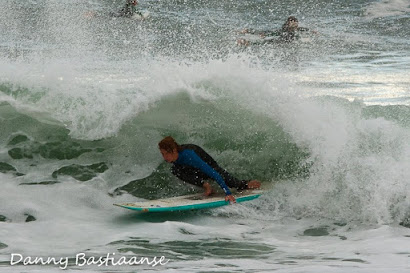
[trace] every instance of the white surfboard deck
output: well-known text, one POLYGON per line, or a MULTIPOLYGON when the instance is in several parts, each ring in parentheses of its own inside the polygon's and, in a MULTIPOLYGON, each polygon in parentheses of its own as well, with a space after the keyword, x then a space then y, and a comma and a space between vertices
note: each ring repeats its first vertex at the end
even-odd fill
MULTIPOLYGON (((231 204, 227 201, 225 201, 225 194, 214 194, 210 196, 206 197, 202 192, 198 194, 194 194, 162 199, 144 201, 132 203, 126 203, 114 204, 114 205, 128 209, 137 211, 146 212, 163 212, 180 211, 189 210, 206 209, 224 206, 231 204)), ((248 201, 258 198, 265 191, 261 190, 244 190, 244 191, 235 193, 234 196, 237 203, 248 201)))

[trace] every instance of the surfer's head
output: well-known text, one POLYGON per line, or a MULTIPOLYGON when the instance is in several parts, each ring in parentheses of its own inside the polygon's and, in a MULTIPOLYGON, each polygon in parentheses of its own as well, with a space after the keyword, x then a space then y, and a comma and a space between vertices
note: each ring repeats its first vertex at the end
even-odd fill
POLYGON ((283 28, 290 29, 296 29, 298 26, 298 19, 294 16, 289 16, 287 19, 287 20, 283 26, 283 28))
POLYGON ((180 147, 176 142, 171 136, 166 137, 160 141, 158 145, 161 153, 165 161, 169 162, 173 162, 177 160, 178 158, 178 152, 180 149, 180 147))
POLYGON ((135 6, 139 3, 138 2, 137 0, 127 0, 127 4, 131 4, 135 6))

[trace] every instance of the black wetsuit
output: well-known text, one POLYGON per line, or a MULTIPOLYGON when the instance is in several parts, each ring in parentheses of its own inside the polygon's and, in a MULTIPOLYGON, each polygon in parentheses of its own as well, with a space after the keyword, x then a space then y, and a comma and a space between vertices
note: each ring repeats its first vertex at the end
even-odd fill
POLYGON ((214 179, 227 194, 231 194, 229 190, 226 186, 240 190, 248 188, 247 181, 243 180, 239 180, 218 165, 215 160, 200 147, 193 144, 186 144, 181 146, 182 149, 177 153, 179 154, 178 159, 174 162, 171 170, 174 175, 185 182, 198 186, 202 186, 206 180, 214 179))
MULTIPOLYGON (((299 33, 302 32, 306 32, 310 30, 307 28, 302 27, 298 27, 295 29, 291 29, 286 26, 281 27, 283 28, 273 31, 260 31, 252 30, 248 31, 248 33, 260 35, 267 37, 275 36, 279 37, 279 40, 283 42, 290 42, 299 39, 300 37, 299 33)), ((262 41, 252 42, 252 44, 262 44, 269 43, 276 40, 260 40, 262 41)))
POLYGON ((135 5, 131 3, 127 2, 123 8, 116 12, 110 13, 112 17, 131 17, 135 14, 140 14, 138 15, 142 16, 142 13, 141 12, 137 10, 136 5, 135 5))
POLYGON ((266 36, 279 36, 279 38, 283 41, 289 42, 299 38, 300 37, 299 33, 309 31, 309 29, 307 28, 302 27, 298 27, 295 29, 291 29, 285 26, 283 26, 280 30, 274 31, 268 31, 260 33, 263 34, 266 36))

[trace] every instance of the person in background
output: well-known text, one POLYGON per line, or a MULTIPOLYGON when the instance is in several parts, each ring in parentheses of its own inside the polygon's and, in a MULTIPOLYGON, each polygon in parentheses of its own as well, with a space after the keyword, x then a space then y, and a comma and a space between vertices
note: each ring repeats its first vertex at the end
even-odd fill
POLYGON ((138 14, 142 16, 141 12, 137 9, 138 1, 136 0, 126 0, 126 2, 124 6, 118 11, 114 13, 111 13, 111 16, 116 17, 131 17, 135 14, 138 14))
POLYGON ((213 191, 211 186, 207 180, 215 180, 223 190, 225 194, 225 200, 234 203, 236 202, 229 187, 239 190, 260 188, 261 184, 259 181, 255 180, 245 181, 247 180, 239 180, 233 176, 224 169, 220 167, 214 159, 199 146, 192 144, 179 145, 171 136, 167 136, 159 142, 158 147, 165 161, 173 164, 171 170, 174 175, 183 181, 194 185, 203 187, 205 196, 211 195, 213 191))
MULTIPOLYGON (((279 37, 279 40, 285 42, 291 42, 300 38, 300 32, 306 32, 310 31, 313 33, 317 33, 316 31, 312 31, 307 28, 303 27, 299 27, 298 23, 298 19, 294 16, 290 16, 282 26, 282 28, 277 30, 259 31, 251 29, 245 29, 240 32, 242 34, 250 33, 251 34, 258 34, 262 38, 270 37, 274 36, 279 37)), ((248 45, 252 43, 244 39, 240 39, 236 42, 241 45, 248 45)), ((254 43, 257 44, 261 44, 269 42, 275 40, 265 40, 267 41, 262 40, 254 43)))

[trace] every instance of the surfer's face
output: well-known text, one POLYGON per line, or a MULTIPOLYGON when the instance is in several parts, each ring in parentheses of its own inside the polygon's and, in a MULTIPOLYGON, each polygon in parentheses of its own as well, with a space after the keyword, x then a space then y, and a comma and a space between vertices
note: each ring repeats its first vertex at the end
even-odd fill
POLYGON ((165 161, 169 162, 170 163, 176 161, 178 158, 178 152, 175 148, 172 152, 169 152, 163 149, 160 149, 160 151, 165 161))
POLYGON ((288 27, 292 29, 296 29, 298 26, 298 20, 291 18, 290 17, 287 21, 288 27))

